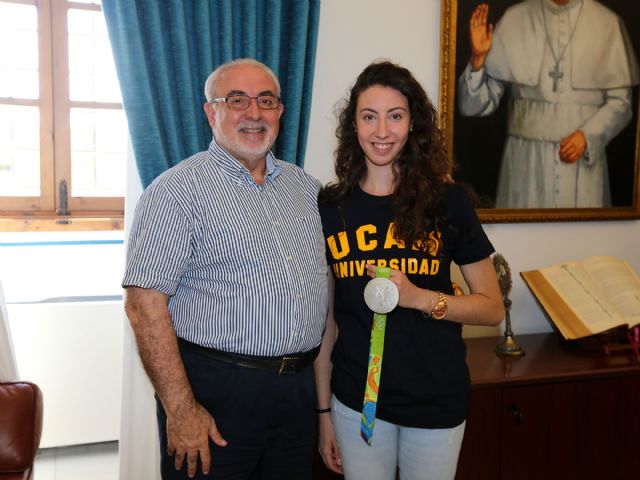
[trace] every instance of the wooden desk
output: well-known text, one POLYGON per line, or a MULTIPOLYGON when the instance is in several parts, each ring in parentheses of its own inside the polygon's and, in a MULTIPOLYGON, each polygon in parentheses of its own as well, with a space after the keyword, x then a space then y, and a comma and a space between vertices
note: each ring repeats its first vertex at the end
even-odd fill
POLYGON ((630 353, 607 356, 587 351, 565 342, 555 333, 516 336, 526 353, 524 357, 500 358, 492 351, 499 340, 495 337, 467 339, 468 363, 472 381, 469 415, 456 480, 542 479, 590 479, 607 480, 640 478, 640 467, 637 461, 640 450, 640 362, 630 353))

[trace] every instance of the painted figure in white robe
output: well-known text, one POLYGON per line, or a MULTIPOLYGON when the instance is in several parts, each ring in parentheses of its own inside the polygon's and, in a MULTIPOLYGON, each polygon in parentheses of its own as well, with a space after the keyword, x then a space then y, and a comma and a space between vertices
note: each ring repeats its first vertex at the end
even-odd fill
POLYGON ((470 21, 471 59, 459 80, 459 108, 464 116, 485 116, 495 111, 507 86, 510 86, 507 135, 500 171, 496 202, 496 208, 550 208, 609 207, 611 202, 605 147, 632 119, 631 88, 639 83, 640 69, 623 23, 617 15, 595 0, 525 0, 507 9, 495 28, 487 22, 489 6, 483 3, 475 9, 470 21))

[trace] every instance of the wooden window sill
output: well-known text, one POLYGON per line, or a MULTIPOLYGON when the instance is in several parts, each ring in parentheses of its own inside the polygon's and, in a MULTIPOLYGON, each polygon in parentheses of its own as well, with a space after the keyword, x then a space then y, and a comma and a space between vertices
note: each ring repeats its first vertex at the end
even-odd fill
POLYGON ((0 215, 0 232, 36 232, 59 231, 115 231, 124 229, 124 216, 121 212, 112 214, 98 213, 88 214, 63 216, 53 215, 30 216, 8 215, 0 215))

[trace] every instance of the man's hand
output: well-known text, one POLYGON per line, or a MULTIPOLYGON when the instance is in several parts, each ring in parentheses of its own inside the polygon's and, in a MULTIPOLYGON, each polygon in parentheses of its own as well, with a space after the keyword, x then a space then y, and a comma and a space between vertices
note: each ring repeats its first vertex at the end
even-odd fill
POLYGON ((471 54, 470 62, 472 70, 476 71, 483 67, 486 57, 490 50, 492 45, 493 24, 487 24, 489 8, 488 4, 484 3, 477 6, 473 12, 470 21, 470 32, 471 54))
POLYGON ((587 143, 585 135, 581 130, 577 130, 560 141, 560 145, 559 154, 560 160, 566 163, 574 163, 580 159, 584 154, 587 148, 587 143))
POLYGON ((195 477, 199 456, 201 461, 203 474, 208 474, 211 466, 211 455, 208 442, 209 437, 217 445, 223 447, 228 445, 219 432, 212 416, 199 404, 182 408, 171 417, 167 412, 167 430, 168 446, 167 450, 169 455, 175 455, 175 470, 181 470, 186 455, 188 470, 188 477, 195 477))
POLYGON ((175 455, 175 464, 177 469, 181 469, 186 455, 187 459, 189 477, 193 477, 196 472, 199 454, 202 464, 202 469, 205 474, 210 470, 211 458, 208 443, 208 437, 219 446, 225 446, 226 442, 219 433, 214 420, 202 406, 196 402, 179 351, 176 336, 168 306, 168 295, 152 289, 131 286, 126 289, 125 300, 125 309, 135 335, 141 360, 167 415, 168 454, 175 455))

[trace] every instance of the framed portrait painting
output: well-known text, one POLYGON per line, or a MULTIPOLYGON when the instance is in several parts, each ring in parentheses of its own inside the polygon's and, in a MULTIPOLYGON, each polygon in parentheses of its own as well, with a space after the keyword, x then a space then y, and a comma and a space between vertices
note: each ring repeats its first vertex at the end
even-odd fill
POLYGON ((605 220, 640 218, 640 127, 639 123, 640 45, 640 3, 623 0, 442 0, 439 115, 455 180, 467 185, 475 197, 482 222, 605 220))

